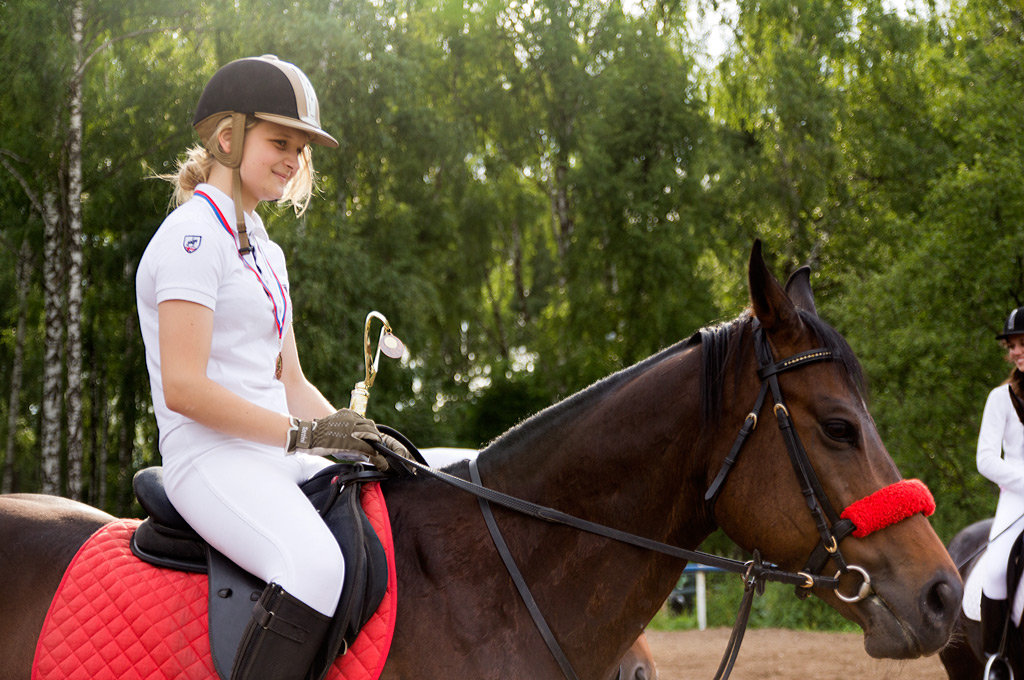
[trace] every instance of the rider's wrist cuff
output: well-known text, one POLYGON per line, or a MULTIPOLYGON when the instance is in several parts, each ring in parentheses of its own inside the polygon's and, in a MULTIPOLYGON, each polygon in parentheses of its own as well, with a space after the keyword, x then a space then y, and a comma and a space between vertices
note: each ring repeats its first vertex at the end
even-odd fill
POLYGON ((292 416, 289 417, 290 426, 287 433, 285 450, 287 455, 291 455, 298 449, 308 449, 312 447, 312 434, 314 427, 314 422, 300 420, 292 416))

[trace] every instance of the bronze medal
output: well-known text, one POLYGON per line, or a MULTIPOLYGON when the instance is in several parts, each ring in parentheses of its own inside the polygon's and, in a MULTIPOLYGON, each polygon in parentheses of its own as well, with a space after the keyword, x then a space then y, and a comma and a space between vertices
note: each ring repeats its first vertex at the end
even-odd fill
POLYGON ((281 353, 279 353, 276 360, 275 374, 275 378, 280 381, 283 369, 283 362, 281 353))
POLYGON ((381 336, 379 345, 379 349, 387 356, 393 359, 398 359, 404 354, 405 348, 403 343, 395 336, 389 332, 384 332, 381 336))

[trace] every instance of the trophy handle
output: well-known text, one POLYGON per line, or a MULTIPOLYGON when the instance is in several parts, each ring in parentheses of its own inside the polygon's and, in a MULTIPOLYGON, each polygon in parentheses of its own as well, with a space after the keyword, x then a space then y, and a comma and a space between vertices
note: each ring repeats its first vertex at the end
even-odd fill
POLYGON ((394 335, 387 319, 380 313, 372 310, 366 317, 363 342, 364 352, 365 375, 364 380, 356 383, 352 391, 349 408, 365 418, 368 403, 369 393, 377 374, 381 352, 391 358, 400 358, 405 350, 404 344, 394 335), (371 328, 374 318, 383 324, 378 337, 376 352, 374 352, 370 337, 371 328))

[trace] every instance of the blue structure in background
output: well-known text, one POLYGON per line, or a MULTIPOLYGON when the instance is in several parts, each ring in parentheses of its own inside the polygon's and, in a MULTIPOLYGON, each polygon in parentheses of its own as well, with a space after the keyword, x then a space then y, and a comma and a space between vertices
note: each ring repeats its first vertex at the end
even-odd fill
POLYGON ((677 615, 696 609, 699 630, 705 630, 707 626, 706 591, 706 574, 710 572, 725 572, 720 568, 691 563, 686 566, 675 588, 671 593, 667 602, 670 611, 677 615))

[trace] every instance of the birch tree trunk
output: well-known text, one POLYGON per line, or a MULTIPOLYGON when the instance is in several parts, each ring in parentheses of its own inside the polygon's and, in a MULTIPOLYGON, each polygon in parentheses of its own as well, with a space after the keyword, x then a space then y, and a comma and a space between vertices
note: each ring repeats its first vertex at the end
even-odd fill
MULTIPOLYGON (((109 412, 108 389, 108 373, 106 365, 99 365, 100 357, 105 356, 105 338, 99 337, 95 345, 94 362, 91 367, 93 377, 90 381, 91 426, 89 435, 92 469, 88 493, 83 493, 82 501, 99 508, 104 508, 106 503, 106 467, 108 459, 108 441, 110 416, 109 412)), ((96 334, 102 336, 102 330, 96 334)))
POLYGON ((72 6, 72 33, 74 61, 69 85, 70 113, 69 140, 68 222, 67 333, 67 390, 66 399, 67 421, 67 495, 74 499, 81 499, 83 458, 82 427, 82 339, 81 335, 82 315, 82 214, 81 205, 82 183, 82 122, 83 84, 85 68, 84 45, 84 15, 81 0, 77 0, 72 6))
POLYGON ((567 162, 559 162, 554 170, 553 174, 549 181, 549 193, 553 218, 553 232, 559 263, 564 266, 571 242, 575 224, 570 208, 570 201, 568 193, 567 180, 569 167, 567 162))
MULTIPOLYGON (((119 466, 121 474, 128 476, 136 467, 134 460, 134 447, 138 414, 137 410, 136 383, 133 378, 136 355, 137 337, 140 332, 137 314, 129 314, 124 317, 122 332, 124 354, 122 380, 120 391, 120 412, 118 421, 116 461, 119 466)), ((129 512, 133 499, 132 487, 128 480, 119 479, 113 491, 108 491, 104 486, 102 494, 105 499, 102 508, 109 511, 112 505, 115 516, 123 516, 129 512)), ((126 258, 124 265, 124 285, 134 285, 136 269, 136 262, 131 258, 126 258)))
POLYGON ((59 254, 60 226, 56 195, 50 190, 43 195, 44 245, 44 265, 43 273, 45 324, 42 413, 40 452, 41 462, 41 490, 43 494, 60 495, 60 475, 62 380, 63 337, 62 306, 63 280, 59 254))
POLYGON ((20 406, 20 400, 24 371, 24 350, 28 308, 27 301, 28 293, 31 282, 31 250, 26 237, 22 242, 16 266, 17 304, 18 314, 15 335, 15 342, 8 413, 7 418, 7 432, 3 467, 0 471, 0 493, 7 494, 13 492, 14 472, 14 462, 16 451, 16 439, 20 406))

